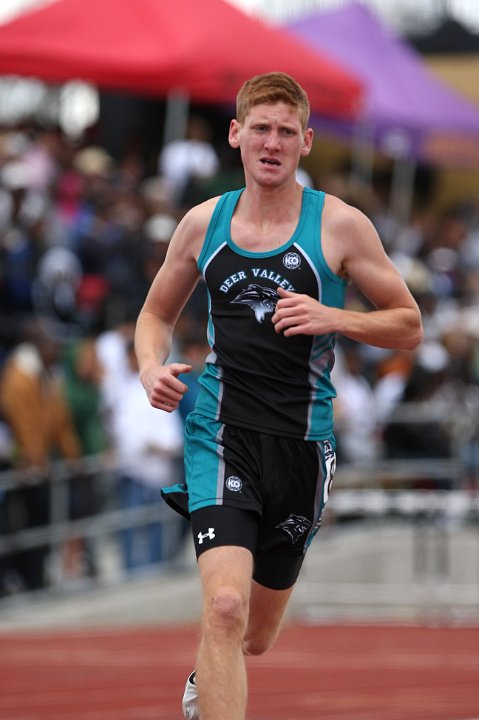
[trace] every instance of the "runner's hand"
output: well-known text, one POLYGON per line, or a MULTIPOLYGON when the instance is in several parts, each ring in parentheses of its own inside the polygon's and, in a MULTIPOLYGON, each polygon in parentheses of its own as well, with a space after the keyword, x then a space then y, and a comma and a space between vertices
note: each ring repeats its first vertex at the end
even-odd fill
POLYGON ((183 396, 188 389, 187 385, 178 379, 178 375, 189 372, 193 369, 191 365, 179 363, 173 363, 165 365, 159 365, 148 369, 141 374, 141 381, 144 387, 150 403, 154 407, 167 412, 171 412, 177 408, 183 396))

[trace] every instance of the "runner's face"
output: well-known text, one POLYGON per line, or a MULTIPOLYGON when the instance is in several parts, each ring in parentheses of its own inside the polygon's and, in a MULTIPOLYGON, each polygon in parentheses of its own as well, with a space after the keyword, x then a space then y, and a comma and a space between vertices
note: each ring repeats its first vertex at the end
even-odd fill
POLYGON ((247 182, 253 181, 263 186, 271 187, 280 186, 295 176, 296 170, 301 157, 307 156, 311 150, 312 129, 303 130, 298 113, 289 105, 282 102, 272 104, 262 104, 253 107, 241 125, 236 119, 231 122, 229 140, 232 147, 240 149, 247 182))

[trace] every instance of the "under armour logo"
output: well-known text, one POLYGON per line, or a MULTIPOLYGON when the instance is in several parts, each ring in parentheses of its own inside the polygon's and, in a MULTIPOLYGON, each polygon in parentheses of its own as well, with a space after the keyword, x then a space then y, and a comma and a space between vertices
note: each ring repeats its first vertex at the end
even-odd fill
POLYGON ((211 541, 212 540, 216 537, 215 536, 214 528, 208 528, 208 532, 204 533, 199 532, 197 536, 198 538, 199 544, 202 544, 204 539, 208 537, 211 541))

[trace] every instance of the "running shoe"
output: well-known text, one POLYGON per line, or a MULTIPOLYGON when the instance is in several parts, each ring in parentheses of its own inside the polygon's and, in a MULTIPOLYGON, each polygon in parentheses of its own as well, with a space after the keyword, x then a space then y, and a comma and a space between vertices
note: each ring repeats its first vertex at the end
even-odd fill
POLYGON ((193 671, 186 681, 185 689, 182 702, 182 709, 185 720, 200 720, 197 689, 195 681, 195 671, 193 671))

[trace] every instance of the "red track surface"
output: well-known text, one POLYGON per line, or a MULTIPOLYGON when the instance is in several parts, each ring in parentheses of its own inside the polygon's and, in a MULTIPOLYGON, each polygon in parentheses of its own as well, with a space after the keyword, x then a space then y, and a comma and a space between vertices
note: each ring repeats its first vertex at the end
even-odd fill
MULTIPOLYGON (((248 720, 470 720, 479 718, 479 628, 342 625, 313 627, 293 626, 286 628, 274 648, 265 657, 249 659, 250 695, 248 720)), ((0 720, 181 720, 180 703, 185 678, 193 663, 198 631, 193 628, 140 627, 135 629, 113 628, 102 630, 3 632, 0 637, 0 720)))

